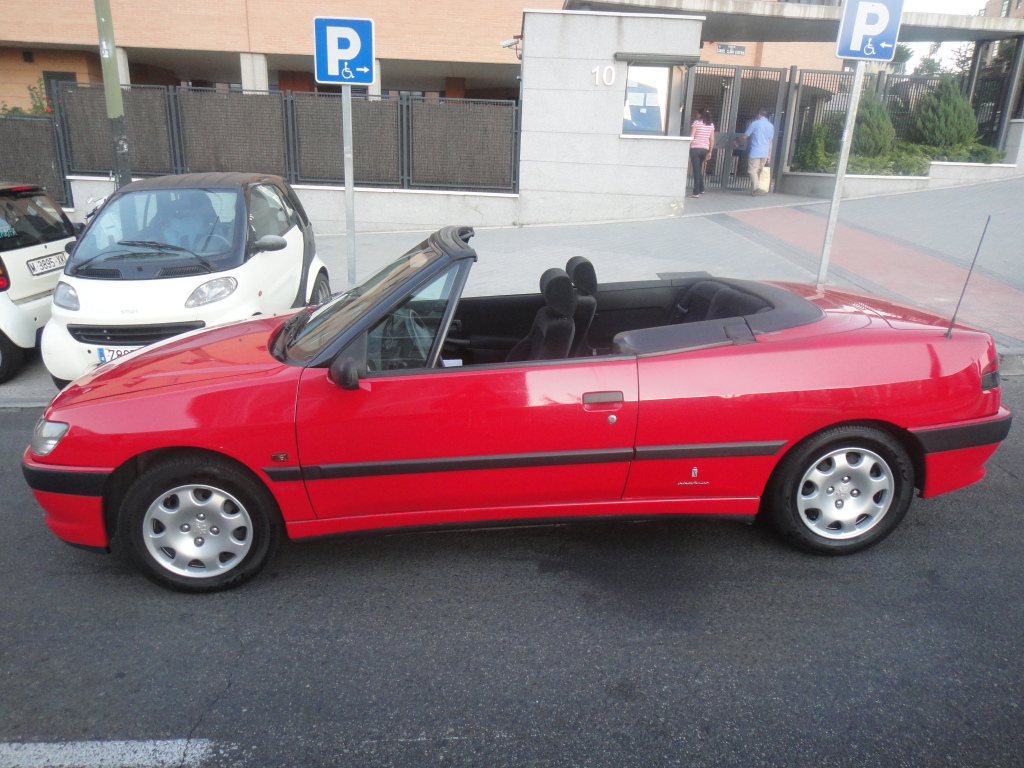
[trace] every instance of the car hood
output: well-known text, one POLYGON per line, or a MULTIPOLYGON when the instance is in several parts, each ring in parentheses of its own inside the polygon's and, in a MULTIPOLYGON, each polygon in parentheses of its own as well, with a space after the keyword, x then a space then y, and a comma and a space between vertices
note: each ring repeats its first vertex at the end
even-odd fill
POLYGON ((84 401, 168 387, 184 387, 219 379, 259 376, 280 370, 285 364, 275 359, 268 350, 270 339, 286 319, 287 315, 275 315, 215 327, 178 336, 144 348, 110 363, 104 364, 74 381, 53 401, 52 406, 61 406, 84 401))

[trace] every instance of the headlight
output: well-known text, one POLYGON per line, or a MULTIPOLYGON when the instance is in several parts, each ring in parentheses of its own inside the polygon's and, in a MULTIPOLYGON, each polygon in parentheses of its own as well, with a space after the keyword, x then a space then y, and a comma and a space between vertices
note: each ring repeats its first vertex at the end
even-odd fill
POLYGON ((57 284, 53 297, 54 303, 58 306, 69 310, 76 311, 80 310, 80 302, 76 290, 70 285, 62 281, 57 284))
POLYGON ((185 308, 193 308, 221 300, 232 294, 237 287, 237 281, 231 277, 222 277, 202 284, 195 289, 185 304, 185 308))
POLYGON ((33 431, 30 448, 33 453, 40 456, 44 456, 50 453, 69 430, 69 424, 65 423, 48 421, 42 418, 37 423, 33 431))

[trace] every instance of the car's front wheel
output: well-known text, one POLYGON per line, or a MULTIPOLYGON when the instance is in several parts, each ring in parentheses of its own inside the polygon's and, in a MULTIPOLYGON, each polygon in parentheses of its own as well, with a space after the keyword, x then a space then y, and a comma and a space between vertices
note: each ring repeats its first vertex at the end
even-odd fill
POLYGON ((849 426, 830 429, 813 436, 797 447, 780 462, 766 493, 767 513, 775 527, 788 542, 807 551, 829 554, 848 554, 873 546, 890 534, 904 518, 912 499, 914 486, 913 463, 900 443, 883 431, 868 427, 849 426))
POLYGON ((279 512, 271 494, 259 481, 227 461, 213 457, 195 455, 170 458, 152 465, 131 484, 121 505, 115 544, 120 551, 151 580, 165 587, 185 592, 210 592, 237 586, 254 577, 272 556, 280 538, 279 512))
POLYGON ((317 306, 330 298, 331 292, 328 278, 323 272, 319 272, 316 278, 311 293, 309 306, 317 306))

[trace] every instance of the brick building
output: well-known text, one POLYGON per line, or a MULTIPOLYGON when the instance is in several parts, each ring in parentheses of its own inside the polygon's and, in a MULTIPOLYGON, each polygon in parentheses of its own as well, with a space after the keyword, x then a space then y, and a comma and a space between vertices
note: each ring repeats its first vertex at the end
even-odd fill
MULTIPOLYGON (((440 0, 431 4, 407 0, 351 0, 338 9, 317 0, 291 0, 284 8, 275 0, 180 0, 172 4, 151 0, 110 0, 122 83, 211 86, 304 91, 332 89, 313 82, 312 19, 319 14, 375 18, 379 76, 374 89, 444 95, 451 97, 517 98, 519 66, 516 51, 499 45, 521 32, 524 8, 559 9, 563 0, 440 0)), ((4 0, 4 22, 0 29, 0 103, 28 110, 31 104, 28 88, 42 79, 52 95, 52 81, 101 82, 94 4, 89 0, 4 0)), ((701 61, 723 65, 765 67, 838 68, 830 43, 751 42, 728 40, 702 42, 701 61)), ((836 5, 838 0, 822 0, 817 5, 836 5)))

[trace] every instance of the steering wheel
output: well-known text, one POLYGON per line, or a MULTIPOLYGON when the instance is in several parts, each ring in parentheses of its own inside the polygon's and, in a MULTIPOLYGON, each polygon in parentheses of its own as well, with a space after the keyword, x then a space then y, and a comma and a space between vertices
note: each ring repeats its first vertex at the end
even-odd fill
POLYGON ((231 250, 232 246, 231 242, 221 235, 211 233, 201 242, 203 243, 199 246, 202 253, 208 253, 212 250, 209 246, 213 240, 214 244, 218 242, 223 244, 223 247, 219 250, 231 250))
POLYGON ((387 359, 389 369, 416 367, 426 363, 433 340, 433 334, 415 311, 407 308, 399 308, 390 317, 384 327, 381 353, 382 363, 387 359))

